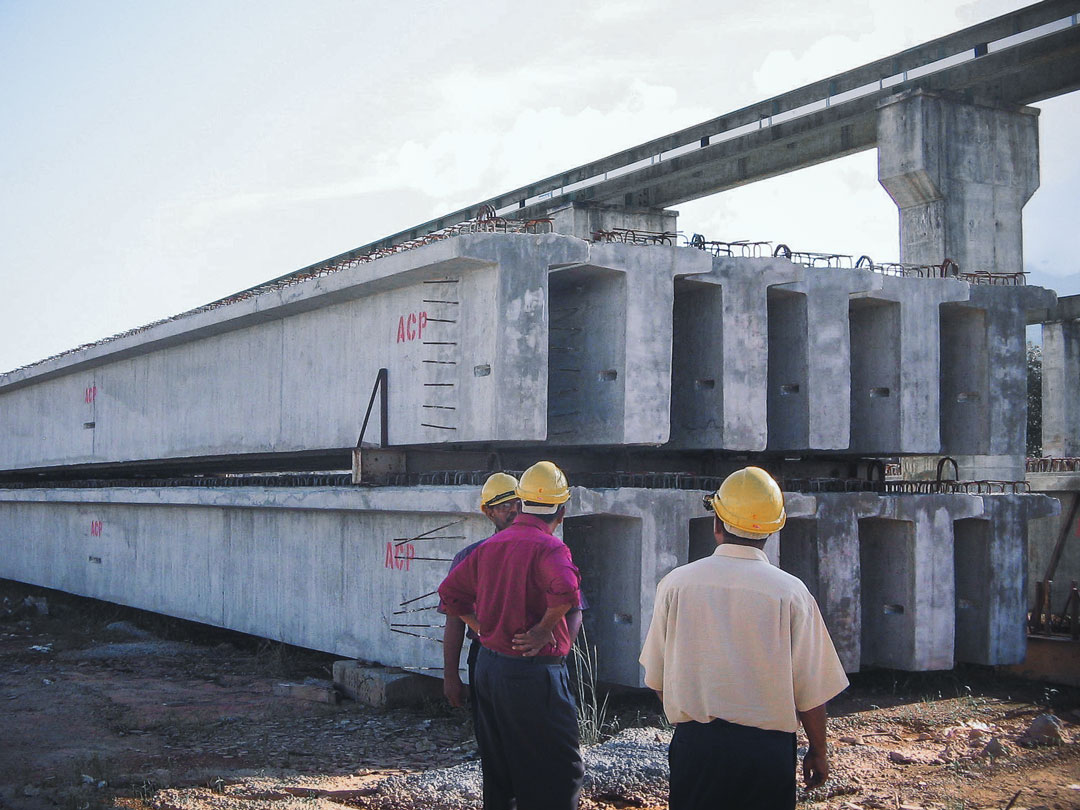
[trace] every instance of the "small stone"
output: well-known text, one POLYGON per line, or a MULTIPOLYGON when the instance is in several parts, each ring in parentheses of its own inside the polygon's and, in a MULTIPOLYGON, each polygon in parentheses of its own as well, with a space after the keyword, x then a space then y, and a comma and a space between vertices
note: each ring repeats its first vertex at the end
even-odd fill
POLYGON ((997 737, 993 737, 985 746, 980 753, 980 757, 987 757, 996 758, 1009 755, 1009 750, 997 737))
POLYGON ((899 764, 912 764, 916 761, 909 756, 897 751, 893 751, 888 754, 888 761, 899 764))
POLYGON ((1035 718, 1027 729, 1021 736, 1018 741, 1021 745, 1030 746, 1055 746, 1063 744, 1064 740, 1062 734, 1063 725, 1060 719, 1050 714, 1042 714, 1035 718))
POLYGON ((847 736, 839 737, 840 741, 852 745, 859 745, 863 744, 862 738, 857 736, 851 736, 847 736))

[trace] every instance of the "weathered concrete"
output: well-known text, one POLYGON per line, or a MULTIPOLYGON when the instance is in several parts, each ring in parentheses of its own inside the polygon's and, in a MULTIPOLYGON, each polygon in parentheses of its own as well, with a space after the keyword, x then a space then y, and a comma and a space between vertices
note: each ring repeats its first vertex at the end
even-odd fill
POLYGON ((801 268, 781 259, 738 259, 714 257, 711 273, 696 275, 675 291, 675 358, 672 407, 672 446, 680 448, 724 448, 742 450, 765 450, 767 444, 768 424, 767 390, 769 349, 768 336, 768 287, 791 282, 801 275, 801 268))
POLYGON ((366 705, 381 708, 393 708, 418 705, 440 699, 442 694, 439 682, 421 675, 383 667, 373 667, 354 660, 340 660, 333 663, 333 684, 344 694, 350 698, 366 705))
POLYGON ((902 93, 882 103, 878 119, 878 157, 880 181, 900 209, 901 261, 917 264, 940 264, 946 257, 957 261, 963 271, 1022 272, 1022 207, 1039 186, 1037 109, 1002 109, 954 102, 923 91, 902 93))
POLYGON ((1030 525, 1030 539, 1028 547, 1028 575, 1025 588, 1026 604, 1030 608, 1035 602, 1035 583, 1044 580, 1050 571, 1053 553, 1065 534, 1057 564, 1052 573, 1052 596, 1055 611, 1061 611, 1071 582, 1080 580, 1080 517, 1075 517, 1070 525, 1065 525, 1080 494, 1080 473, 1028 473, 1026 479, 1033 492, 1046 495, 1058 502, 1061 508, 1056 512, 1045 515, 1034 515, 1030 525))
MULTIPOLYGON (((0 490, 0 577, 23 581, 392 666, 438 672, 442 621, 433 594, 455 551, 490 534, 490 525, 475 508, 475 487, 375 488, 173 488, 0 490)), ((771 560, 805 580, 818 601, 847 670, 872 665, 915 670, 950 668, 954 658, 991 664, 1015 662, 1024 599, 1021 587, 1027 517, 1046 513, 1045 499, 1031 496, 895 496, 786 493, 789 525, 765 547, 771 560)), ((713 552, 712 518, 702 510, 699 491, 575 488, 562 534, 580 568, 590 607, 584 621, 590 642, 599 648, 599 677, 613 683, 641 686, 637 656, 650 619, 656 584, 670 569, 713 552)))
POLYGON ((823 272, 802 268, 798 281, 770 288, 768 317, 769 341, 768 381, 768 450, 847 449, 850 443, 851 400, 851 331, 848 327, 850 296, 879 286, 879 278, 869 271, 823 272))
POLYGON ((851 450, 873 455, 936 452, 941 442, 939 426, 940 308, 942 304, 967 300, 971 285, 948 279, 881 277, 879 288, 852 295, 850 321, 852 354, 851 365, 851 450))
MULTIPOLYGON (((864 270, 802 267, 785 259, 718 258, 695 248, 587 242, 569 236, 496 233, 459 236, 171 322, 0 378, 0 470, 250 456, 346 453, 357 441, 369 393, 380 368, 388 368, 388 442, 394 446, 553 444, 585 447, 666 444, 670 450, 837 451, 866 455, 940 453, 944 428, 950 453, 1015 455, 1024 420, 1012 404, 1022 384, 1023 310, 1050 301, 1052 294, 1038 288, 973 286, 958 280, 884 276, 864 270)), ((376 409, 364 441, 377 441, 381 427, 376 409)))
POLYGON ((1080 457, 1080 321, 1063 321, 1043 324, 1042 363, 1042 414, 1043 418, 1042 437, 1044 456, 1057 457, 1080 457))
POLYGON ((1017 664, 1025 659, 1027 629, 1026 615, 1028 607, 1023 590, 1017 585, 1027 580, 1029 521, 1054 514, 1059 506, 1051 497, 982 496, 983 514, 975 518, 958 520, 955 524, 954 559, 956 575, 956 661, 978 664, 1017 664))

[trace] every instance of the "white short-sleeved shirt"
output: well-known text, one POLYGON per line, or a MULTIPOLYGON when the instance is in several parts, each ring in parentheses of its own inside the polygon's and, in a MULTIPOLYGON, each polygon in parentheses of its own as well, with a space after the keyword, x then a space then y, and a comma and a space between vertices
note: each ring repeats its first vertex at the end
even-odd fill
POLYGON ((665 714, 671 723, 691 721, 708 722, 716 718, 756 728, 794 732, 798 726, 796 711, 806 711, 825 703, 849 685, 816 602, 799 579, 771 565, 763 551, 749 546, 722 543, 711 556, 671 571, 658 585, 653 615, 640 660, 645 669, 645 684, 663 693, 665 714))

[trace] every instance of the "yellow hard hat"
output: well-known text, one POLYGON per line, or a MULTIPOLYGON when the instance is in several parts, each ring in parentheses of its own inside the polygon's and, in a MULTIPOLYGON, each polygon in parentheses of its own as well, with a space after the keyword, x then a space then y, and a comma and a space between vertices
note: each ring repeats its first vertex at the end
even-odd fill
POLYGON ((518 498, 516 491, 518 483, 517 479, 507 473, 499 472, 489 476, 482 487, 481 496, 481 506, 492 507, 518 498))
POLYGON ((550 505, 557 505, 566 502, 571 495, 565 474, 553 463, 549 461, 539 461, 523 473, 516 489, 517 495, 524 501, 550 505))
POLYGON ((733 473, 726 478, 714 495, 705 499, 706 504, 712 508, 718 518, 739 535, 751 539, 762 539, 782 528, 787 522, 783 494, 775 480, 763 469, 751 466, 733 473))

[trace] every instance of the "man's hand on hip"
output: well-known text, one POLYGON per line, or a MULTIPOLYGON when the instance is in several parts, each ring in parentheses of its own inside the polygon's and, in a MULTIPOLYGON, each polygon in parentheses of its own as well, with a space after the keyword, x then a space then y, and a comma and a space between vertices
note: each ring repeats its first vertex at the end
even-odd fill
POLYGON ((546 630, 540 625, 536 625, 528 631, 514 635, 512 642, 513 649, 527 657, 536 656, 541 649, 554 643, 554 636, 552 630, 546 630))

